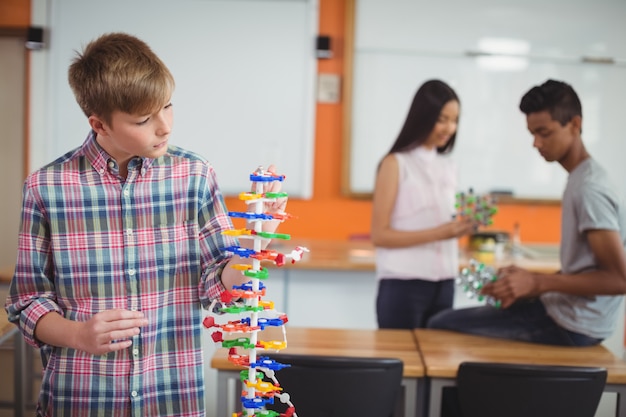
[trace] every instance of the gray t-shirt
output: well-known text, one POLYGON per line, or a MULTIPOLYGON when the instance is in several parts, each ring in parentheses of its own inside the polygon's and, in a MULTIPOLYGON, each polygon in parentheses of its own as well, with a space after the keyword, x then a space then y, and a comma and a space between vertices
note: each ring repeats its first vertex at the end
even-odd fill
MULTIPOLYGON (((626 209, 622 195, 610 182, 606 172, 593 158, 588 158, 575 168, 569 175, 562 202, 562 217, 560 255, 561 265, 563 274, 574 274, 597 269, 594 257, 586 238, 585 232, 589 230, 614 230, 619 232, 623 245, 626 250, 626 209)), ((615 327, 618 312, 623 296, 579 296, 553 292, 542 294, 541 299, 549 315, 561 326, 571 331, 597 338, 606 338, 611 335, 615 327)))

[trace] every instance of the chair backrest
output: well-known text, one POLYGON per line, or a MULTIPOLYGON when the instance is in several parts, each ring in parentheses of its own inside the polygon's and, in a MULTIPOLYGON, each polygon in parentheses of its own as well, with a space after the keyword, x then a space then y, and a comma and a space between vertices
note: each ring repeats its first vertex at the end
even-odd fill
MULTIPOLYGON (((371 417, 387 417, 393 414, 396 402, 399 398, 403 371, 403 364, 401 360, 393 358, 373 358, 280 354, 266 356, 291 366, 278 370, 276 376, 285 392, 289 393, 292 402, 299 417, 339 417, 348 416, 371 417)), ((282 407, 275 404, 271 409, 283 412, 282 407)))
POLYGON ((607 372, 604 368, 586 367, 534 365, 466 362, 460 365, 457 376, 458 402, 463 416, 468 417, 476 416, 487 417, 495 416, 522 417, 561 417, 594 417, 606 382, 607 372))

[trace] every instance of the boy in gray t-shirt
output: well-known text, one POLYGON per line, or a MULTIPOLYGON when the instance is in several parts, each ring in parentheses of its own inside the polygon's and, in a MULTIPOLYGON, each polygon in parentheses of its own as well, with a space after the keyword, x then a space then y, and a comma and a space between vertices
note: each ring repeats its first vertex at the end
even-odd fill
POLYGON ((483 289, 483 293, 500 300, 502 308, 498 309, 489 306, 443 311, 429 320, 428 327, 451 330, 487 336, 556 345, 584 346, 597 344, 611 335, 614 329, 620 303, 626 291, 626 210, 624 200, 609 180, 605 171, 587 152, 581 139, 582 111, 579 99, 572 87, 560 81, 549 80, 539 86, 535 86, 524 95, 519 108, 526 115, 528 128, 534 138, 533 145, 546 161, 559 163, 569 174, 562 202, 561 271, 551 274, 536 273, 514 266, 505 267, 498 271, 498 280, 483 289))

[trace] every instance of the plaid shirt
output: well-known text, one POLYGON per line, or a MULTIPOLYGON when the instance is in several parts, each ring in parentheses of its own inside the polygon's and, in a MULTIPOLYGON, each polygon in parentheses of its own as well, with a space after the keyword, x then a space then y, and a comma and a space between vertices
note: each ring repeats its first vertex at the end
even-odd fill
POLYGON ((130 161, 126 180, 117 175, 117 164, 100 148, 92 131, 83 145, 29 176, 25 182, 17 264, 6 307, 11 321, 19 324, 28 343, 41 348, 44 370, 37 415, 54 416, 204 416, 204 392, 201 305, 207 306, 224 288, 219 279, 228 259, 220 249, 236 242, 220 233, 232 227, 211 166, 195 154, 170 146, 167 154, 157 159, 137 158, 130 161), (149 322, 133 340, 130 348, 100 356, 72 349, 42 345, 34 337, 35 324, 45 313, 56 312, 71 320, 86 321, 94 314, 109 309, 142 310, 149 322))

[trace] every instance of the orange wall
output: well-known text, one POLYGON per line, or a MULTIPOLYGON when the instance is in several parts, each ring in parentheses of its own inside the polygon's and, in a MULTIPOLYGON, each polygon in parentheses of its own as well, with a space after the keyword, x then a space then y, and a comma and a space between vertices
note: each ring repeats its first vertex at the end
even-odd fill
MULTIPOLYGON (((347 239, 353 235, 368 235, 370 227, 371 202, 344 197, 341 193, 342 129, 343 105, 341 101, 336 104, 318 104, 316 110, 316 119, 314 181, 313 199, 309 200, 290 199, 287 211, 299 217, 282 224, 280 230, 284 233, 290 233, 295 238, 314 238, 347 239)), ((560 205, 550 205, 506 204, 499 206, 499 212, 494 218, 494 229, 512 231, 515 223, 519 221, 521 240, 528 242, 558 242, 560 238, 560 205)), ((332 59, 322 59, 318 61, 318 72, 339 74, 342 79, 346 76, 344 72, 344 52, 346 5, 349 0, 320 0, 320 12, 319 33, 331 36, 333 55, 332 59)), ((234 198, 227 198, 227 205, 233 209, 241 208, 242 203, 234 198)))
POLYGON ((22 28, 30 26, 30 0, 0 0, 0 28, 22 28))

